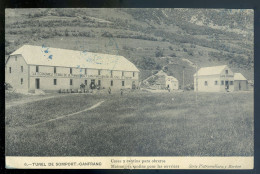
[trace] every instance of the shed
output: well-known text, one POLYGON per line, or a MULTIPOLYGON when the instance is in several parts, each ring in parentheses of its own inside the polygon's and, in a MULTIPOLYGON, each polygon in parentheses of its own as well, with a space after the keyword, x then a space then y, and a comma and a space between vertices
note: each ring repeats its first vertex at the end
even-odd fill
POLYGON ((234 73, 234 90, 237 91, 247 91, 248 89, 248 80, 240 73, 234 73))

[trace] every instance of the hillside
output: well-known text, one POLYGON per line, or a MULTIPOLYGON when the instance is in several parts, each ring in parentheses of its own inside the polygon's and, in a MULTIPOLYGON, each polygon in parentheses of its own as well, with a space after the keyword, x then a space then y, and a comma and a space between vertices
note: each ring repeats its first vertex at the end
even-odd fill
POLYGON ((254 35, 253 26, 253 10, 195 9, 17 9, 6 9, 5 30, 6 49, 5 51, 7 55, 24 44, 43 45, 53 47, 86 51, 123 55, 136 65, 141 71, 141 79, 144 79, 162 69, 167 72, 167 74, 175 76, 182 85, 182 76, 183 70, 185 75, 185 86, 193 82, 192 76, 196 69, 195 63, 199 67, 226 64, 230 66, 234 71, 243 73, 247 79, 253 80, 254 59, 253 40, 254 35))

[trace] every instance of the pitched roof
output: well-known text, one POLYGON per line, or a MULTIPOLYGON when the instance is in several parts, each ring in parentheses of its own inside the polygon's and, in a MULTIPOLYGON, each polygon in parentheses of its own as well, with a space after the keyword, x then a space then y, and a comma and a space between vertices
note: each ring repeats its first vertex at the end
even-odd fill
POLYGON ((175 77, 171 76, 166 76, 166 78, 170 78, 172 82, 173 81, 178 81, 175 77))
POLYGON ((40 46, 24 45, 10 55, 21 54, 24 58, 27 64, 38 65, 54 66, 75 67, 97 69, 119 70, 120 71, 139 71, 136 66, 124 57, 123 56, 106 54, 97 53, 81 51, 71 50, 65 49, 55 48, 40 46))
POLYGON ((199 69, 197 73, 194 74, 194 76, 196 76, 198 72, 198 76, 207 75, 215 75, 220 74, 227 65, 222 65, 220 66, 204 67, 199 69))
POLYGON ((234 80, 248 80, 240 73, 234 73, 234 80))

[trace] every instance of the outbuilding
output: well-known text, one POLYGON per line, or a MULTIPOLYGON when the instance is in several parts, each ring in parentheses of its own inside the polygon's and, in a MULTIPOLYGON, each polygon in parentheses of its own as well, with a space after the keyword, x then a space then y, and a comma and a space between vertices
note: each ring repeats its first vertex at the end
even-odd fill
POLYGON ((248 82, 246 78, 240 73, 235 73, 234 76, 234 90, 237 91, 247 91, 248 89, 248 82))
POLYGON ((139 71, 134 64, 122 56, 88 52, 48 47, 44 46, 40 46, 24 45, 9 56, 6 62, 5 68, 6 70, 6 82, 10 84, 16 91, 25 93, 30 92, 35 92, 35 90, 42 90, 46 92, 51 92, 53 91, 58 92, 60 89, 75 90, 79 89, 82 84, 88 88, 94 88, 98 87, 99 89, 110 88, 113 90, 117 90, 127 88, 135 88, 139 83, 139 71))
POLYGON ((166 73, 161 70, 160 71, 149 78, 148 77, 147 81, 150 82, 150 87, 153 88, 163 90, 161 89, 177 90, 179 89, 179 85, 178 81, 175 77, 171 76, 168 76, 167 73, 166 73))

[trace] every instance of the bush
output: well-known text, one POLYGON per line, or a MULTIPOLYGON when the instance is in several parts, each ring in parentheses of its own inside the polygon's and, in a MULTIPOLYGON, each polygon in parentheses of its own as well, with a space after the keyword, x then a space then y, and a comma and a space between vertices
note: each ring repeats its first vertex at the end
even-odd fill
POLYGON ((100 36, 105 37, 113 37, 113 35, 112 34, 108 32, 105 32, 100 36))
POLYGON ((177 57, 176 54, 177 53, 173 53, 168 56, 172 57, 177 57))
POLYGON ((194 84, 192 83, 193 84, 186 85, 184 88, 184 90, 191 91, 189 90, 194 90, 194 84))
POLYGON ((188 53, 188 55, 193 56, 194 56, 194 54, 192 50, 189 50, 188 53))
POLYGON ((155 55, 157 57, 163 57, 164 55, 163 56, 163 51, 161 50, 156 50, 155 55))
POLYGON ((140 68, 146 70, 150 70, 155 69, 157 64, 156 63, 155 58, 147 57, 143 57, 139 59, 134 63, 140 68))

